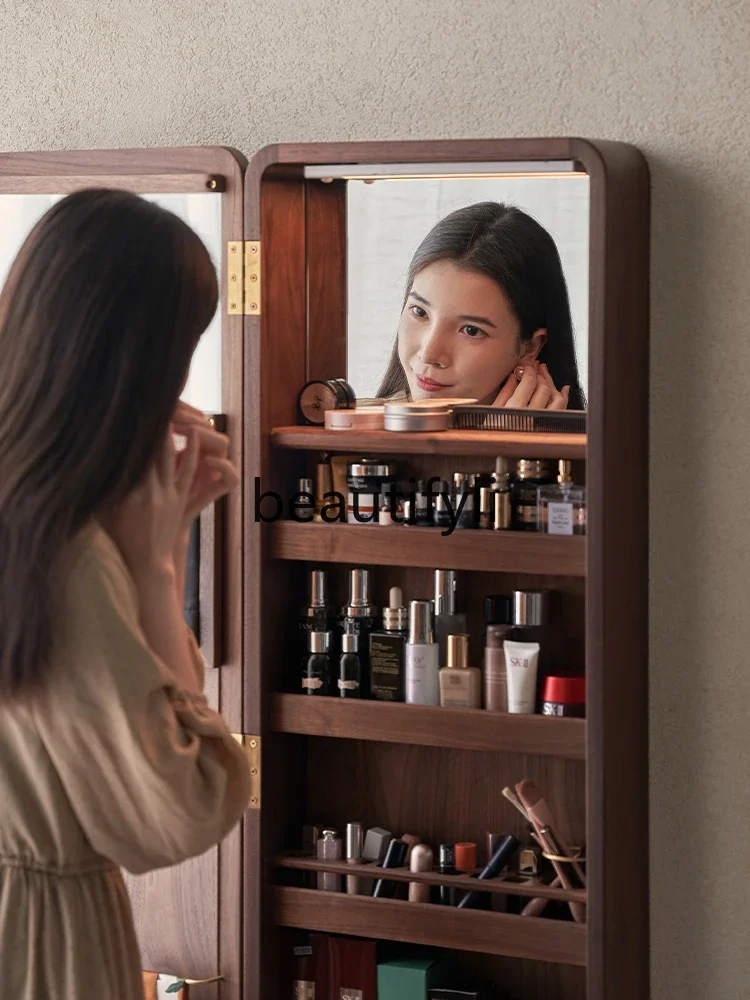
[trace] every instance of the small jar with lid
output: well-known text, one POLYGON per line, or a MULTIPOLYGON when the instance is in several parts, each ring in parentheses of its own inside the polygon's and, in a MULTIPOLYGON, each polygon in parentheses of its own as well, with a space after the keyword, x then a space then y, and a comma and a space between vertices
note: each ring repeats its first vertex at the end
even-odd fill
POLYGON ((539 487, 554 483, 555 479, 552 474, 549 462, 542 460, 523 459, 518 461, 517 466, 516 478, 512 484, 513 526, 515 530, 532 531, 538 531, 537 499, 539 487))
POLYGON ((392 463, 372 458, 362 458, 347 465, 347 484, 348 488, 347 517, 348 524, 374 523, 379 520, 380 509, 384 494, 391 494, 395 482, 396 472, 395 467, 392 463))

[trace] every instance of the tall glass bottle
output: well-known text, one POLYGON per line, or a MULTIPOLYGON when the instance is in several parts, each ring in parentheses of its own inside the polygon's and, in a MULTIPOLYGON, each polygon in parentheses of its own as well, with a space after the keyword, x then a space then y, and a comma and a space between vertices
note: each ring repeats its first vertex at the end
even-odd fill
POLYGON ((440 666, 445 666, 447 661, 447 638, 449 634, 464 634, 467 629, 466 614, 456 612, 457 574, 455 570, 434 570, 434 637, 439 649, 439 660, 440 666))
POLYGON ((514 530, 537 531, 537 491, 539 487, 554 482, 548 462, 540 460, 524 460, 518 460, 517 469, 517 477, 512 486, 513 520, 514 530))
POLYGON ((342 637, 342 650, 340 655, 337 687, 339 696, 343 698, 362 698, 361 681, 362 676, 361 661, 358 651, 359 636, 354 631, 345 631, 342 637))
POLYGON ((302 692, 308 695, 328 695, 330 691, 332 666, 330 656, 327 650, 327 633, 311 632, 308 635, 308 654, 304 662, 301 681, 302 692))
POLYGON ((405 648, 405 690, 407 704, 439 705, 439 679, 438 646, 433 642, 432 619, 432 605, 430 601, 414 600, 410 602, 409 640, 405 648))
POLYGON ((369 587, 370 582, 369 570, 357 568, 350 571, 349 595, 348 602, 342 609, 340 623, 342 633, 350 632, 358 636, 358 649, 361 665, 361 697, 365 698, 369 697, 369 680, 370 676, 369 653, 369 636, 378 623, 377 617, 378 609, 370 600, 369 587))
POLYGON ((402 702, 404 698, 404 652, 407 640, 408 614, 407 608, 402 606, 403 602, 401 587, 391 587, 389 594, 389 607, 383 609, 383 628, 370 633, 370 696, 376 700, 402 702))

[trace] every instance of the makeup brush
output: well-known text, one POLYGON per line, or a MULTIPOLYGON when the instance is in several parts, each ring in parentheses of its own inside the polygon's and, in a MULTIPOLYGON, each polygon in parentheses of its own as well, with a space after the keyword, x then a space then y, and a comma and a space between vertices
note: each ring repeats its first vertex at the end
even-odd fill
MULTIPOLYGON (((525 780, 516 785, 515 791, 521 804, 529 816, 544 845, 545 853, 562 856, 569 856, 569 850, 563 841, 554 831, 554 820, 548 805, 533 782, 525 780)), ((573 889, 574 887, 564 866, 568 862, 551 861, 564 889, 573 889)), ((585 922, 586 909, 585 904, 571 902, 567 903, 575 922, 585 922)), ((585 877, 577 864, 571 861, 574 869, 581 879, 581 883, 585 886, 585 877)))

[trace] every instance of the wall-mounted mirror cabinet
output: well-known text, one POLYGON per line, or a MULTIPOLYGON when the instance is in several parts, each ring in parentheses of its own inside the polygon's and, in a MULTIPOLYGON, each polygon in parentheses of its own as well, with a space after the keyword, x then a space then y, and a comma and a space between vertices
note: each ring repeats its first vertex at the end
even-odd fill
POLYGON ((256 785, 242 827, 208 855, 168 871, 129 880, 145 967, 201 976, 198 996, 258 1000, 290 996, 339 997, 340 988, 369 1000, 397 989, 405 964, 438 987, 457 975, 496 984, 492 996, 562 1000, 629 1000, 648 997, 647 640, 648 171, 639 151, 623 143, 559 138, 436 142, 285 145, 263 149, 247 163, 234 151, 209 148, 0 156, 0 275, 37 218, 54 199, 85 185, 127 187, 170 206, 202 235, 221 274, 222 306, 195 355, 187 392, 191 403, 225 418, 243 490, 201 522, 196 540, 200 637, 209 663, 208 692, 246 748, 256 785), (349 500, 356 474, 413 484, 415 510, 424 480, 446 485, 448 501, 471 488, 477 512, 441 531, 431 497, 427 520, 326 518, 316 493, 326 484, 349 500), (363 409, 470 399, 448 430, 335 429, 299 405, 303 385, 345 378, 363 409), (439 638, 435 668, 454 662, 454 673, 425 673, 407 648, 409 614, 388 607, 394 597, 428 617, 439 638), (505 837, 514 837, 481 894, 475 879, 505 837), (290 501, 310 479, 317 509, 300 518, 290 501), (500 470, 511 477, 508 499, 496 498, 489 478, 500 470), (447 633, 468 635, 469 674, 461 669, 463 640, 444 640, 447 633), (495 520, 495 504, 509 504, 509 524, 495 520), (390 838, 391 876, 379 878, 390 838), (536 420, 510 424, 518 408, 536 420), (309 666, 314 645, 326 669, 309 666), (433 849, 416 851, 407 834, 433 849))

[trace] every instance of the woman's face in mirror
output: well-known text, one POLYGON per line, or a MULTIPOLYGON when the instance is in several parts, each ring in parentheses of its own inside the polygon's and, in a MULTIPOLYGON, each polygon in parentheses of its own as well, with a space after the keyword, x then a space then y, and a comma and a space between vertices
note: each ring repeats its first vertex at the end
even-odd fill
POLYGON ((519 334, 520 328, 506 297, 496 282, 482 274, 461 268, 450 260, 441 260, 426 266, 416 276, 400 320, 398 331, 399 358, 407 376, 410 395, 413 400, 446 397, 473 398, 486 405, 493 402, 502 384, 518 362, 522 351, 519 334))

